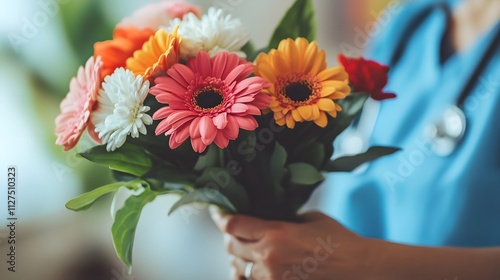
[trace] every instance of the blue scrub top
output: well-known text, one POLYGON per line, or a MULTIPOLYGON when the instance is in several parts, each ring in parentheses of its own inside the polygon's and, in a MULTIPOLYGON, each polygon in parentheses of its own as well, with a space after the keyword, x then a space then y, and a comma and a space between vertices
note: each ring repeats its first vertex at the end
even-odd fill
MULTIPOLYGON (((466 134, 460 145, 450 156, 441 157, 434 154, 424 132, 427 127, 438 119, 450 104, 455 104, 466 81, 498 31, 500 24, 483 35, 465 51, 453 55, 440 65, 440 43, 447 24, 445 13, 437 8, 422 22, 409 41, 399 63, 391 71, 387 90, 398 93, 397 99, 382 101, 369 146, 378 145, 402 147, 403 151, 391 156, 377 160, 358 172, 329 174, 320 192, 320 209, 362 236, 378 238, 406 244, 438 246, 500 246, 500 48, 495 54, 465 101, 464 110, 468 121, 466 134)), ((383 32, 373 42, 367 57, 388 64, 393 52, 393 48, 411 19, 434 0, 410 2, 385 26, 383 32)), ((450 5, 455 8, 459 1, 449 0, 450 5)))

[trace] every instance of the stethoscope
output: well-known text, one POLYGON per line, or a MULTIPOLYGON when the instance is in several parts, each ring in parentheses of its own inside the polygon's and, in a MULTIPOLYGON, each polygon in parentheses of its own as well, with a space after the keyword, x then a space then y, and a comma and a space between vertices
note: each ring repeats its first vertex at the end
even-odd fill
MULTIPOLYGON (((497 26, 498 31, 495 37, 465 84, 455 104, 449 105, 435 122, 428 125, 424 132, 424 136, 428 139, 434 153, 439 156, 445 157, 453 153, 461 143, 467 131, 467 119, 464 109, 465 102, 480 76, 487 66, 490 60, 500 46, 500 26, 497 26)), ((376 101, 368 100, 359 119, 354 122, 349 131, 346 132, 340 143, 340 148, 343 154, 356 154, 366 149, 367 141, 373 131, 380 106, 376 101)), ((412 35, 424 20, 433 13, 436 8, 441 9, 445 14, 447 18, 447 29, 445 34, 449 34, 452 18, 452 11, 448 4, 444 2, 439 2, 423 10, 410 24, 403 34, 388 65, 392 68, 399 62, 408 43, 412 35)), ((441 58, 447 50, 442 48, 447 46, 443 42, 441 45, 441 58)))

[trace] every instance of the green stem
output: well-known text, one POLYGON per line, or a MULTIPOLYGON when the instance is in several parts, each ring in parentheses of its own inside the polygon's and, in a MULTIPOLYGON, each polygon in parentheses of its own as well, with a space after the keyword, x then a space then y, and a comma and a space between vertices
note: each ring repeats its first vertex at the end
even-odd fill
POLYGON ((221 168, 225 168, 224 152, 224 149, 218 148, 219 150, 219 163, 221 168))

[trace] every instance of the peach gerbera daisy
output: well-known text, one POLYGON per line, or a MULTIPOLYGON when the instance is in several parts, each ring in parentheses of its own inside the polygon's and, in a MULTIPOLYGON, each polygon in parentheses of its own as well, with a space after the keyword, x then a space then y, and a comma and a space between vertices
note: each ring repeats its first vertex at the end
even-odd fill
POLYGON ((123 19, 118 25, 120 27, 133 26, 137 28, 147 28, 157 30, 162 26, 167 26, 173 19, 182 18, 185 14, 192 13, 197 17, 201 17, 201 7, 182 1, 174 1, 164 0, 164 1, 149 3, 136 11, 130 16, 123 19))
MULTIPOLYGON (((56 127, 56 133, 57 137, 56 144, 63 146, 65 151, 72 149, 78 142, 82 134, 88 126, 90 116, 97 98, 98 91, 100 87, 100 83, 102 63, 100 57, 90 57, 86 63, 85 67, 80 67, 76 77, 72 78, 70 85, 70 91, 60 104, 61 114, 55 119, 56 127)), ((98 139, 92 135, 94 140, 98 139)))
POLYGON ((269 96, 261 92, 270 85, 260 77, 247 78, 253 71, 253 64, 241 60, 237 55, 224 52, 216 55, 212 60, 207 52, 201 51, 198 55, 190 60, 187 65, 176 64, 167 71, 168 76, 155 79, 156 86, 151 89, 150 93, 155 96, 158 102, 169 105, 158 110, 152 117, 156 120, 162 120, 156 128, 156 135, 164 133, 170 136, 169 146, 173 149, 181 145, 190 136, 193 149, 197 152, 202 153, 213 142, 222 149, 228 146, 229 141, 237 138, 240 128, 246 130, 255 130, 258 125, 254 115, 261 115, 261 110, 266 108, 270 100, 269 96))
POLYGON ((142 49, 136 51, 133 56, 126 61, 127 69, 131 70, 136 76, 139 75, 143 76, 145 80, 152 79, 163 74, 173 65, 179 61, 181 37, 178 33, 178 27, 173 29, 172 34, 162 29, 158 30, 143 46, 142 49))
POLYGON ((289 39, 281 41, 277 49, 273 49, 267 54, 261 54, 256 61, 255 73, 272 84, 265 92, 271 96, 272 100, 269 107, 273 112, 276 123, 282 126, 286 124, 288 128, 294 129, 296 122, 313 121, 320 127, 326 127, 328 121, 327 114, 333 117, 337 117, 337 112, 342 109, 334 100, 346 98, 350 91, 348 80, 348 75, 342 66, 327 68, 325 52, 318 49, 316 42, 309 43, 305 38, 299 38, 295 40, 289 39))

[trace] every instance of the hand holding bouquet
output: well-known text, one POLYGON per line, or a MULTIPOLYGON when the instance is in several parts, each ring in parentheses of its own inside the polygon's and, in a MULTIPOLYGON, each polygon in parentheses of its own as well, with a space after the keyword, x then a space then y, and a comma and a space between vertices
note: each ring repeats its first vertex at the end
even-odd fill
POLYGON ((130 197, 116 215, 112 230, 115 248, 120 259, 129 267, 132 263, 132 248, 136 227, 143 207, 160 195, 174 194, 181 196, 170 212, 192 203, 215 205, 228 212, 255 216, 260 218, 293 221, 297 212, 324 179, 323 172, 348 172, 366 162, 396 152, 397 148, 373 147, 364 153, 331 160, 334 139, 356 119, 369 96, 381 100, 395 95, 382 92, 387 80, 387 68, 372 61, 340 57, 343 66, 327 67, 325 54, 315 42, 316 27, 314 9, 311 0, 297 0, 284 17, 272 36, 269 46, 261 50, 255 50, 241 22, 220 10, 211 7, 203 16, 199 8, 182 2, 161 2, 145 7, 118 24, 111 40, 94 44, 94 54, 71 81, 70 91, 61 104, 61 113, 56 120, 57 143, 70 151, 86 130, 97 146, 80 154, 84 159, 110 167, 117 182, 94 190, 67 203, 68 208, 77 211, 90 207, 99 197, 125 187, 140 193, 130 197))

